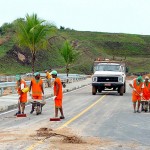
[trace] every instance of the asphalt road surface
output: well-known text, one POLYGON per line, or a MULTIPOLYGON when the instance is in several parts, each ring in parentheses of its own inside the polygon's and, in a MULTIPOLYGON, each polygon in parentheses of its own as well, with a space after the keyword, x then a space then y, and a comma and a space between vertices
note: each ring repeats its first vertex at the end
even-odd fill
POLYGON ((43 111, 41 115, 29 114, 32 105, 27 106, 26 109, 27 117, 23 118, 17 118, 13 116, 17 110, 12 110, 8 112, 2 113, 0 115, 0 149, 5 150, 21 150, 46 149, 46 142, 38 142, 37 146, 34 140, 31 140, 31 135, 38 129, 42 127, 48 127, 52 129, 59 129, 68 128, 72 129, 77 133, 85 137, 97 137, 101 139, 106 139, 120 144, 105 149, 123 150, 121 149, 133 150, 131 149, 142 150, 150 150, 150 113, 133 113, 131 98, 131 90, 127 85, 127 92, 121 97, 117 92, 111 91, 106 91, 93 96, 91 93, 91 86, 86 86, 86 87, 70 92, 66 93, 64 96, 63 103, 65 119, 58 122, 50 122, 49 119, 54 116, 54 106, 52 98, 47 100, 47 104, 43 107, 43 111))

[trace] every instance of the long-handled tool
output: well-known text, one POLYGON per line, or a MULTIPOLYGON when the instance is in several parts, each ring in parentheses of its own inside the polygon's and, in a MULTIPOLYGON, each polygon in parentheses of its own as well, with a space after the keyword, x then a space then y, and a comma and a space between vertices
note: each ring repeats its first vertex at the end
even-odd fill
POLYGON ((17 117, 27 117, 27 115, 25 114, 17 114, 17 117))
POLYGON ((50 118, 50 121, 60 121, 62 119, 58 118, 50 118))
MULTIPOLYGON (((54 118, 50 118, 50 121, 60 121, 61 119, 56 117, 54 118)), ((55 100, 56 96, 55 97, 54 95, 53 100, 55 100)))
POLYGON ((144 97, 135 90, 132 88, 142 99, 146 100, 144 97))
MULTIPOLYGON (((25 114, 17 114, 17 117, 27 117, 27 115, 25 114)), ((22 112, 22 107, 21 106, 20 99, 18 103, 18 104, 20 108, 20 112, 22 112)))

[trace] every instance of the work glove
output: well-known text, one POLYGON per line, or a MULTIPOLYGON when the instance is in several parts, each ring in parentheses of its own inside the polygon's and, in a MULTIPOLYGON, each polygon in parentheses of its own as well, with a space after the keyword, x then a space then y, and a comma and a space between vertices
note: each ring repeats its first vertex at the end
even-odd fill
POLYGON ((54 101, 57 96, 54 96, 53 99, 54 101))
POLYGON ((135 90, 137 89, 133 88, 134 91, 137 91, 135 90))
POLYGON ((138 95, 140 95, 142 98, 143 94, 142 93, 138 95))

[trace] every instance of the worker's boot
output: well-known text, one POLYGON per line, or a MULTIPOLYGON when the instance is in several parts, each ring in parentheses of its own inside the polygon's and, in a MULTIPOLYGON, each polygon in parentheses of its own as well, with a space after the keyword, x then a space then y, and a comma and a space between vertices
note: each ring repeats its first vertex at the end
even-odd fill
POLYGON ((60 119, 65 119, 65 117, 64 116, 60 116, 60 119))
POLYGON ((20 114, 22 113, 19 111, 15 114, 16 117, 19 113, 20 114))
POLYGON ((142 101, 141 104, 141 111, 144 111, 144 105, 143 107, 144 103, 142 101))
POLYGON ((31 115, 34 111, 33 108, 30 112, 31 115))
POLYGON ((138 113, 140 113, 140 110, 137 110, 138 113))
POLYGON ((148 110, 148 102, 145 102, 145 112, 149 111, 148 110))
POLYGON ((31 109, 30 113, 31 115, 34 111, 34 106, 32 104, 32 111, 31 109))

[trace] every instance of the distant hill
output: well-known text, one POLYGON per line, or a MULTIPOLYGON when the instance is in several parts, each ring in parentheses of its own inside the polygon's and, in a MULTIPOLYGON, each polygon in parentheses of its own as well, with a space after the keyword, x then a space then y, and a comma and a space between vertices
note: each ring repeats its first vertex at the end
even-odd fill
MULTIPOLYGON (((49 37, 49 45, 48 50, 42 50, 37 52, 37 58, 35 64, 35 70, 42 71, 49 68, 56 69, 60 72, 65 72, 65 63, 61 56, 60 56, 58 48, 64 39, 68 39, 80 53, 79 58, 73 63, 75 64, 70 65, 70 73, 79 73, 90 74, 92 73, 91 69, 95 58, 100 57, 114 59, 120 59, 125 60, 128 66, 131 73, 142 72, 150 72, 150 57, 149 59, 150 53, 150 36, 137 35, 127 34, 118 34, 95 32, 85 32, 70 30, 58 30, 54 38, 49 37)), ((0 40, 0 74, 11 74, 31 72, 31 54, 29 50, 22 48, 20 49, 17 45, 14 40, 14 33, 13 29, 9 28, 9 32, 5 32, 3 33, 0 27, 0 35, 1 33, 0 40)))

